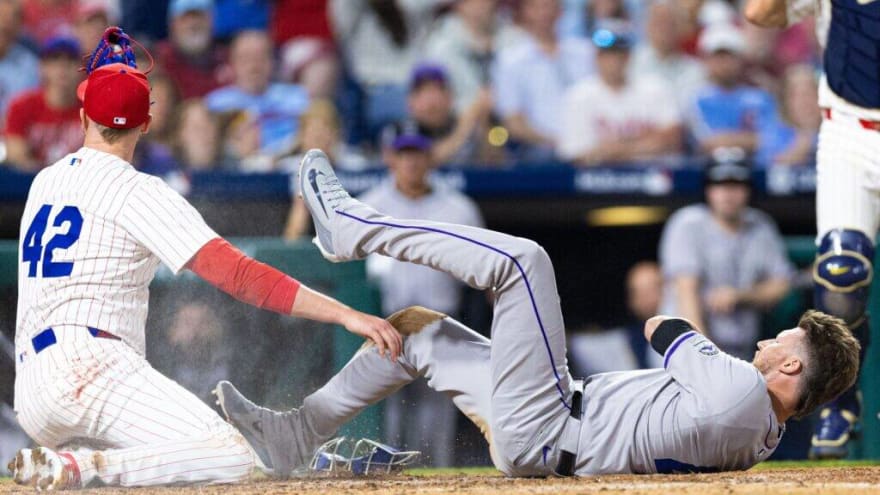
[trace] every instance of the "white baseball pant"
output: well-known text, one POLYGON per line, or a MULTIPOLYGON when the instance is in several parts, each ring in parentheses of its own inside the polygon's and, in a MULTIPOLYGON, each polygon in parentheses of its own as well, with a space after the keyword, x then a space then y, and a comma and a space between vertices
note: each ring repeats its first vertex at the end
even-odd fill
POLYGON ((832 109, 830 119, 825 118, 820 129, 817 156, 817 188, 816 203, 818 240, 830 230, 836 228, 856 229, 862 231, 871 239, 875 239, 880 223, 880 132, 862 128, 855 117, 832 109))
POLYGON ((240 433, 195 396, 151 367, 145 359, 122 341, 93 337, 86 328, 75 326, 54 327, 57 343, 36 354, 28 354, 19 366, 15 386, 16 409, 21 426, 38 444, 60 450, 71 450, 79 465, 83 481, 95 478, 108 485, 129 486, 235 482, 248 478, 256 465, 254 454, 240 433))

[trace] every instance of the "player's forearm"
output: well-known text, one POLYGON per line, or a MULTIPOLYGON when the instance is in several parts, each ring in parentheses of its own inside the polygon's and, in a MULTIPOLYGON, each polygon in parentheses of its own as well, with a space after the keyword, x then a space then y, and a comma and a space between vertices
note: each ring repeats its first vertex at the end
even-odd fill
POLYGON ((452 133, 446 138, 435 141, 432 147, 432 156, 435 164, 443 164, 450 160, 465 143, 473 132, 476 124, 475 120, 463 118, 460 119, 452 133))
POLYGON ((762 27, 773 28, 780 28, 788 26, 787 11, 787 0, 747 0, 744 6, 743 14, 749 22, 762 27))
POLYGON ((668 153, 673 153, 681 151, 682 131, 681 126, 677 125, 673 125, 665 128, 650 131, 640 138, 635 141, 634 146, 631 147, 634 158, 643 158, 649 155, 654 155, 668 153))
POLYGON ((645 159, 655 155, 680 151, 681 145, 681 129, 678 125, 651 131, 633 140, 620 140, 604 141, 584 153, 575 160, 575 164, 588 166, 610 162, 622 162, 645 159))
MULTIPOLYGON (((703 331, 695 324, 691 321, 685 318, 675 317, 663 315, 657 315, 645 321, 644 334, 647 341, 653 345, 656 342, 654 338, 658 329, 664 322, 673 321, 680 322, 679 327, 687 327, 688 330, 692 330, 703 335, 703 331)), ((661 354, 665 351, 658 350, 661 354)))
POLYGON ((516 114, 504 119, 504 123, 512 137, 520 141, 535 145, 552 145, 552 140, 544 136, 532 128, 528 123, 522 114, 516 114))
POLYGON ((738 295, 738 303, 764 310, 772 309, 788 292, 790 287, 790 280, 783 278, 775 278, 760 282, 746 291, 741 291, 738 295))
POLYGON ((298 317, 320 322, 345 326, 351 319, 355 310, 332 298, 315 291, 305 286, 300 286, 300 289, 294 302, 290 312, 290 316, 298 317))
POLYGON ((299 282, 274 268, 249 257, 223 239, 218 237, 205 244, 186 265, 188 269, 212 285, 240 301, 253 306, 282 314, 289 314, 298 296, 301 286, 299 282))

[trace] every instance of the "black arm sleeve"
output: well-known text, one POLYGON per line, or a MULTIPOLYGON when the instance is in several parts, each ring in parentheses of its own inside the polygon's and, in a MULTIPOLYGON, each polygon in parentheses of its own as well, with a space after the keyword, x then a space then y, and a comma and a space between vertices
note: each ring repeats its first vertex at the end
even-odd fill
POLYGON ((660 355, 664 355, 669 346, 681 335, 690 331, 696 331, 686 320, 676 318, 664 320, 656 329, 651 338, 651 345, 660 355))

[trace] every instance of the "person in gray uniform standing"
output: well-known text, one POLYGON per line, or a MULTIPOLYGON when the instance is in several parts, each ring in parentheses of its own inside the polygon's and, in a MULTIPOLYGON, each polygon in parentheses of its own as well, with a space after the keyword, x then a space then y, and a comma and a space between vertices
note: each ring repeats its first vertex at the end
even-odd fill
POLYGON ((774 221, 765 213, 749 206, 751 171, 744 151, 739 148, 720 148, 713 153, 705 175, 705 202, 684 207, 675 212, 666 223, 660 240, 659 259, 665 282, 660 312, 682 316, 695 323, 724 351, 739 358, 748 359, 759 338, 762 312, 772 309, 788 292, 794 269, 786 254, 784 242, 774 221))
POLYGON ((645 323, 645 337, 663 358, 663 369, 598 374, 581 381, 571 379, 566 363, 565 332, 552 263, 544 250, 532 241, 474 227, 388 217, 349 196, 336 177, 326 155, 315 149, 306 154, 300 169, 301 190, 319 233, 315 242, 326 259, 337 262, 359 259, 374 253, 439 269, 478 289, 494 289, 495 301, 491 341, 443 314, 420 307, 407 308, 387 318, 403 336, 404 350, 394 363, 366 344, 326 385, 304 399, 302 407, 278 413, 251 403, 228 382, 220 382, 215 390, 225 415, 243 434, 274 476, 285 477, 311 460, 314 450, 368 405, 376 402, 423 375, 433 389, 444 392, 485 434, 495 466, 507 476, 587 475, 610 473, 666 473, 746 469, 770 456, 777 446, 788 418, 804 416, 851 385, 857 376, 859 344, 841 320, 812 310, 804 314, 797 326, 759 343, 752 364, 723 353, 688 320, 655 315, 645 323))

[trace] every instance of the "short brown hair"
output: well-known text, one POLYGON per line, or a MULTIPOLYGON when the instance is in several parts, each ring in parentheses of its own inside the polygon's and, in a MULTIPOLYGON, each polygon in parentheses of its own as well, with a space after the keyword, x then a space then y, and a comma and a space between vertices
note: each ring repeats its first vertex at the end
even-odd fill
POLYGON ((799 403, 795 414, 795 418, 801 418, 811 413, 818 407, 836 398, 855 383, 858 376, 860 345, 842 319, 814 310, 808 310, 802 316, 797 326, 806 332, 806 361, 799 403))
POLYGON ((124 137, 134 132, 139 132, 140 127, 137 127, 129 129, 120 129, 112 128, 98 124, 96 124, 103 139, 107 144, 114 144, 124 137))

